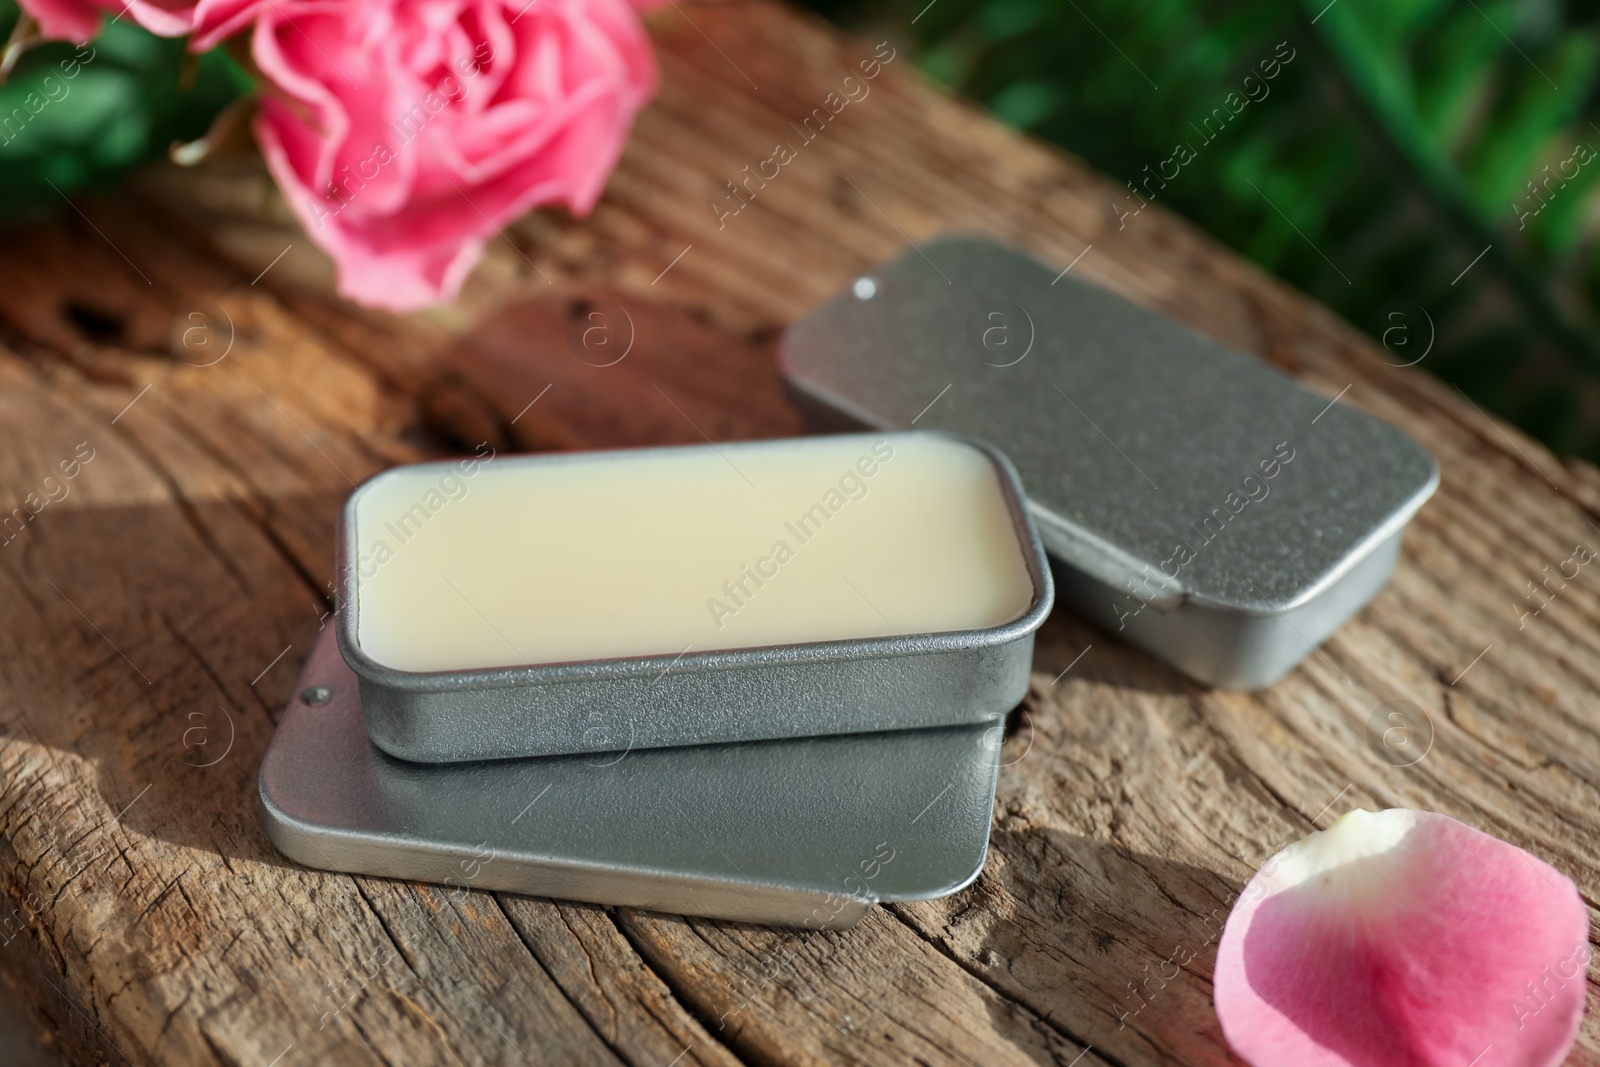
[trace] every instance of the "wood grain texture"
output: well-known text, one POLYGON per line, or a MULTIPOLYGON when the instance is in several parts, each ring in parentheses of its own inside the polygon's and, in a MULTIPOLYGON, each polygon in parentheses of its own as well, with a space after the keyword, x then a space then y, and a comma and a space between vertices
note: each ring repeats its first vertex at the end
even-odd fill
MULTIPOLYGON (((83 446, 94 456, 0 547, 0 860, 6 892, 0 972, 55 1044, 83 1062, 209 1064, 761 1063, 1216 1064, 1231 1062, 1209 1001, 1216 938, 1234 893, 1276 848, 1356 806, 1412 805, 1448 813, 1528 849, 1574 877, 1591 909, 1600 901, 1600 594, 1587 568, 1532 617, 1523 593, 1581 543, 1600 547, 1600 473, 1556 458, 1419 371, 1393 368, 1353 329, 1153 207, 1118 228, 1116 184, 922 84, 901 55, 734 216, 710 207, 875 49, 769 2, 670 6, 651 20, 665 77, 596 213, 584 222, 540 212, 507 229, 455 307, 405 319, 357 310, 332 296, 331 273, 250 159, 153 173, 0 245, 0 517, 49 489, 44 477, 83 446), (1409 531, 1389 589, 1282 682, 1257 695, 1210 691, 1060 612, 1040 635, 1032 689, 1007 744, 988 865, 972 888, 941 901, 877 909, 853 931, 809 934, 308 871, 279 858, 258 825, 254 775, 280 708, 329 606, 334 514, 352 484, 390 465, 474 447, 568 448, 782 435, 800 428, 771 364, 776 337, 801 312, 912 242, 949 230, 992 235, 1093 281, 1188 323, 1409 430, 1438 457, 1444 482, 1409 531), (1368 739, 1368 719, 1392 700, 1411 701, 1434 731, 1426 758, 1392 767, 1368 739), (598 306, 628 323, 635 348, 611 368, 577 358, 569 329, 598 306)), ((1590 1015, 1572 1063, 1600 1064, 1600 1023, 1591 978, 1590 1015)))

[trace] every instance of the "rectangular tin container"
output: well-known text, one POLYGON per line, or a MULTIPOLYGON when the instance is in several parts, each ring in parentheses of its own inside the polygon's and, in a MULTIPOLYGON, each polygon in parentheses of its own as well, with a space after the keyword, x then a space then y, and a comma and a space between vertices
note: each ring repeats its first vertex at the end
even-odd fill
POLYGON ((937 240, 871 273, 791 327, 779 355, 786 381, 815 429, 935 427, 991 441, 1016 463, 1055 569, 1063 605, 1212 686, 1248 689, 1269 685, 1300 661, 1384 586, 1395 564, 1403 527, 1438 485, 1437 467, 1429 454, 1406 434, 1354 408, 1311 392, 1272 368, 1107 292, 989 241, 960 237, 937 240))
MULTIPOLYGON (((362 712, 372 741, 392 756, 416 762, 437 763, 630 750, 995 722, 1020 702, 1027 689, 1035 632, 1052 609, 1055 587, 1044 551, 1010 460, 989 445, 941 434, 979 451, 991 465, 1033 589, 1032 601, 1019 618, 988 628, 722 650, 468 670, 415 672, 392 669, 363 653, 359 638, 358 548, 352 518, 358 495, 384 475, 363 484, 345 505, 338 542, 338 643, 345 660, 359 678, 362 712)), ((710 448, 735 459, 751 450, 785 447, 798 442, 779 440, 608 453, 567 453, 497 458, 495 464, 568 464, 710 448)))
POLYGON ((429 766, 394 759, 373 746, 363 728, 357 683, 326 631, 314 650, 268 748, 259 773, 259 795, 267 834, 281 853, 309 867, 440 883, 454 900, 470 890, 498 890, 750 922, 837 929, 851 926, 877 902, 923 900, 955 893, 978 876, 986 855, 1003 729, 994 724, 643 751, 429 766))

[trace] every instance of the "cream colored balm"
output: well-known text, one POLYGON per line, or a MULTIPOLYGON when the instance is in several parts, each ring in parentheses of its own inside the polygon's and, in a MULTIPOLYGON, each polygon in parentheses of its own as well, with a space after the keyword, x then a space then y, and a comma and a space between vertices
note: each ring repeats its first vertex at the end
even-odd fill
POLYGON ((385 667, 404 672, 440 672, 650 656, 995 628, 1023 617, 1038 595, 993 459, 968 442, 938 434, 896 433, 601 453, 471 459, 391 470, 361 486, 347 511, 353 549, 355 630, 361 653, 385 667))

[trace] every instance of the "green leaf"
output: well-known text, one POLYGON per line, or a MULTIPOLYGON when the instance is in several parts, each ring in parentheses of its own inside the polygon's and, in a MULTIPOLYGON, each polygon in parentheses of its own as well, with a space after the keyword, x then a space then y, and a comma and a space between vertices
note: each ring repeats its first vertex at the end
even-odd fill
MULTIPOLYGON (((0 90, 0 221, 32 218, 64 209, 63 197, 84 189, 112 187, 132 168, 162 155, 173 142, 200 137, 220 110, 249 87, 249 78, 219 49, 199 58, 192 86, 180 91, 179 84, 186 60, 184 41, 158 38, 126 20, 106 24, 100 36, 83 49, 58 41, 28 50, 0 90)), ((0 33, 8 33, 16 18, 14 4, 0 6, 0 33)))

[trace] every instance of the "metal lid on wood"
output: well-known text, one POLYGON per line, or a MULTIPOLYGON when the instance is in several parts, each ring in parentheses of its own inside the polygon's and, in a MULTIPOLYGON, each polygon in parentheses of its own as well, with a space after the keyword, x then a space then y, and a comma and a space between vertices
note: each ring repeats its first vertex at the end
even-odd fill
POLYGON ((754 922, 825 928, 847 928, 878 902, 927 899, 958 891, 978 876, 986 854, 1001 738, 998 724, 443 765, 409 764, 374 747, 363 725, 356 677, 342 660, 330 629, 321 635, 263 761, 259 783, 265 823, 273 843, 290 858, 316 868, 435 882, 457 890, 499 890, 754 922))

